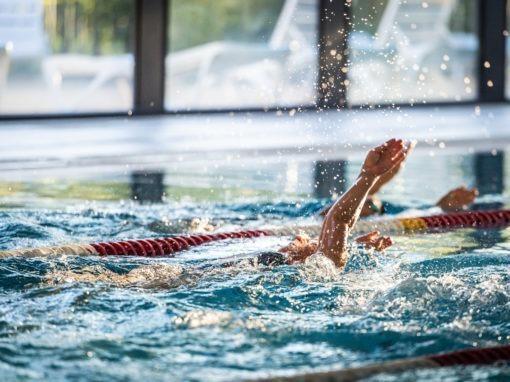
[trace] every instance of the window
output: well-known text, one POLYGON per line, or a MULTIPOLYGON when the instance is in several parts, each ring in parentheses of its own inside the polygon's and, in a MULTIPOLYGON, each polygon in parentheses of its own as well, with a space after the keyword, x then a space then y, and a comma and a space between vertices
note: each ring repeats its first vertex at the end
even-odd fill
POLYGON ((506 30, 504 31, 505 39, 506 68, 505 69, 505 95, 507 99, 510 99, 510 41, 509 37, 510 31, 510 1, 507 0, 506 9, 506 30))
POLYGON ((0 0, 0 114, 26 114, 128 111, 133 105, 133 76, 134 0, 0 0))
POLYGON ((248 1, 228 0, 172 0, 170 4, 168 56, 166 62, 166 108, 171 110, 202 109, 226 109, 237 108, 308 105, 315 101, 318 60, 318 5, 317 0, 252 0, 248 1))
POLYGON ((477 98, 477 75, 478 39, 476 31, 477 2, 470 0, 352 0, 353 19, 352 32, 349 39, 350 49, 348 99, 351 104, 374 104, 463 101, 477 98))

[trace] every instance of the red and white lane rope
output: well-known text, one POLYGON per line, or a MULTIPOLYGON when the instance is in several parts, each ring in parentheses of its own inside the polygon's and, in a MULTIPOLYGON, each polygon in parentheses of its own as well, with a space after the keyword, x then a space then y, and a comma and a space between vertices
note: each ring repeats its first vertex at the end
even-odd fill
MULTIPOLYGON (((151 257, 170 256, 180 251, 196 246, 215 241, 231 239, 253 238, 263 236, 287 236, 306 233, 311 236, 317 236, 320 231, 320 224, 304 226, 287 226, 255 230, 208 234, 187 235, 150 239, 129 240, 112 242, 104 242, 88 244, 73 244, 61 246, 13 250, 0 252, 0 257, 21 256, 30 257, 60 255, 78 255, 85 256, 89 255, 110 256, 140 256, 151 257)), ((447 230, 463 228, 498 228, 510 226, 510 210, 495 210, 493 211, 470 211, 421 217, 391 219, 387 220, 359 221, 354 230, 355 235, 377 230, 385 234, 408 234, 439 230, 447 230)))
POLYGON ((407 359, 385 362, 378 364, 366 366, 319 373, 314 373, 285 377, 274 377, 267 379, 260 379, 256 382, 277 381, 284 382, 311 381, 309 382, 355 381, 363 379, 382 373, 397 373, 411 370, 433 368, 475 365, 485 365, 510 362, 510 346, 503 346, 487 348, 469 349, 448 353, 407 359))

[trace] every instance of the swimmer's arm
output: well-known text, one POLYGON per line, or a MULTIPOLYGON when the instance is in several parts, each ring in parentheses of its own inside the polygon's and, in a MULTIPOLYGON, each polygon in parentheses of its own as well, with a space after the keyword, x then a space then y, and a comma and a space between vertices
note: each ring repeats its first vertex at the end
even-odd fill
POLYGON ((359 217, 362 207, 371 188, 376 181, 378 177, 373 175, 361 173, 354 185, 339 199, 334 204, 328 212, 324 220, 319 241, 319 249, 324 255, 332 260, 338 268, 343 268, 348 260, 347 247, 347 242, 350 230, 352 229, 359 217))
MULTIPOLYGON (((327 216, 329 212, 331 212, 335 207, 337 210, 337 215, 338 213, 349 216, 352 216, 354 211, 349 211, 346 209, 339 208, 338 203, 343 199, 339 199, 337 202, 322 209, 319 213, 320 216, 327 216)), ((360 206, 360 211, 361 216, 365 216, 361 211, 363 210, 363 206, 367 201, 367 196, 371 196, 378 191, 381 186, 377 186, 381 177, 379 177, 372 182, 371 181, 371 185, 360 206)), ((354 185, 344 196, 346 196, 356 185, 356 183, 360 181, 361 175, 360 176, 354 185)), ((350 223, 349 226, 351 229, 354 225, 354 223, 350 223)), ((367 216, 371 215, 371 213, 366 213, 367 216)))
POLYGON ((326 215, 323 223, 319 240, 318 250, 333 261, 339 267, 343 267, 347 261, 347 240, 350 231, 354 226, 359 217, 362 207, 370 191, 381 175, 391 170, 397 166, 405 159, 406 153, 404 149, 404 141, 393 139, 369 151, 363 165, 361 173, 354 185, 340 198, 338 199, 326 215))
MULTIPOLYGON (((381 188, 392 180, 400 171, 403 167, 405 162, 405 158, 413 151, 416 145, 416 141, 411 141, 404 145, 403 150, 403 160, 397 165, 393 168, 386 172, 382 174, 378 177, 368 192, 368 196, 375 199, 375 195, 379 192, 381 188)), ((328 206, 324 208, 319 212, 319 216, 326 216, 331 207, 332 206, 328 206)), ((362 212, 362 216, 369 216, 374 213, 379 213, 379 211, 370 211, 367 213, 362 212)))
POLYGON ((364 204, 373 184, 377 181, 378 177, 374 175, 361 173, 351 188, 341 197, 335 202, 326 215, 323 226, 327 224, 331 225, 333 223, 339 225, 346 225, 348 230, 351 230, 354 226, 360 215, 362 207, 364 204), (331 223, 327 221, 331 219, 331 223))

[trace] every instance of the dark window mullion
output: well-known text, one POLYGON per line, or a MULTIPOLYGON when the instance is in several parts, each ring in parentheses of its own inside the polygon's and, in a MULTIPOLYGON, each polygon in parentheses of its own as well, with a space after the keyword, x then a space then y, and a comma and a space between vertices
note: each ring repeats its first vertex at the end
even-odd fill
POLYGON ((135 61, 135 71, 134 110, 135 114, 158 114, 163 113, 164 109, 165 60, 166 52, 167 4, 169 0, 136 0, 136 38, 135 61))
POLYGON ((350 8, 346 1, 318 0, 320 9, 319 14, 319 62, 318 95, 317 106, 320 108, 337 108, 344 107, 347 102, 347 97, 346 90, 348 51, 347 43, 350 21, 350 8))
POLYGON ((479 40, 480 44, 479 67, 479 100, 482 102, 500 102, 505 100, 505 39, 504 32, 506 29, 506 0, 479 0, 479 40))

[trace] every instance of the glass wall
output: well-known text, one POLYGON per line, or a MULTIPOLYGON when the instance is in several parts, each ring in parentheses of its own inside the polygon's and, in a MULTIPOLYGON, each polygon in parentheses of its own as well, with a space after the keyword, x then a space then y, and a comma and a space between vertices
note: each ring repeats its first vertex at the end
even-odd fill
POLYGON ((134 0, 0 0, 0 114, 26 114, 127 111, 133 104, 133 81, 134 63, 133 52, 134 30, 134 0))
POLYGON ((507 24, 506 29, 504 32, 505 38, 506 54, 505 87, 505 95, 507 99, 510 99, 510 37, 509 39, 510 31, 510 1, 507 0, 506 9, 506 22, 507 24))
POLYGON ((351 104, 374 104, 460 101, 471 100, 477 98, 477 59, 478 55, 477 18, 477 1, 469 0, 352 0, 353 19, 352 32, 350 38, 350 53, 348 99, 351 104))
POLYGON ((318 0, 252 0, 248 1, 228 0, 172 0, 170 4, 168 56, 166 62, 166 108, 171 110, 202 109, 228 109, 235 108, 309 105, 314 102, 318 62, 318 0))
MULTIPOLYGON (((314 105, 317 95, 318 62, 319 0, 168 0, 169 6, 165 88, 165 109, 182 110, 290 107, 314 105)), ((135 0, 0 0, 0 115, 58 114, 92 112, 124 112, 133 108, 135 20, 135 0)), ((470 101, 478 98, 478 0, 350 0, 352 16, 349 43, 348 78, 346 82, 348 101, 350 105, 470 101)), ((510 85, 505 94, 510 98, 510 85)), ((510 63, 506 76, 510 79, 510 63)))

